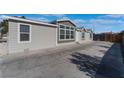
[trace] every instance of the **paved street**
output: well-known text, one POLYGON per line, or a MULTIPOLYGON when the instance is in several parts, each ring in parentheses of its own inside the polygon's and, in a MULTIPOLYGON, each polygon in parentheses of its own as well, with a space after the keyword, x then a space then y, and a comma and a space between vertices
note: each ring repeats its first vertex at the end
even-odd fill
MULTIPOLYGON (((101 75, 98 75, 102 73, 96 73, 99 71, 103 71, 98 69, 101 65, 101 61, 103 64, 103 59, 105 56, 108 50, 114 45, 113 43, 105 42, 93 41, 93 42, 78 44, 73 44, 62 46, 58 46, 60 47, 50 49, 35 51, 24 53, 13 54, 13 55, 2 56, 0 60, 0 77, 11 77, 16 78, 14 77, 27 78, 79 78, 101 77, 105 77, 101 75)), ((118 51, 119 47, 117 44, 117 47, 113 47, 117 49, 116 52, 120 53, 119 50, 118 51)), ((118 58, 116 59, 120 58, 119 62, 121 59, 120 57, 121 55, 119 54, 118 58)), ((122 62, 121 65, 123 65, 122 62)))

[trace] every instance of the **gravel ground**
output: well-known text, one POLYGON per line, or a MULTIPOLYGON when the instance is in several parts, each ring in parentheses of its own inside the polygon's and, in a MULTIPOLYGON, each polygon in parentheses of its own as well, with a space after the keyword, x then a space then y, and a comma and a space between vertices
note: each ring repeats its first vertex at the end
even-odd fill
POLYGON ((60 47, 45 50, 41 50, 27 53, 21 53, 10 55, 2 56, 1 58, 2 60, 0 64, 0 76, 3 77, 11 77, 16 78, 14 77, 25 78, 78 78, 82 77, 86 78, 90 77, 94 77, 96 71, 102 59, 102 58, 106 52, 113 44, 114 43, 105 42, 93 41, 93 42, 78 44, 74 44, 63 46, 58 46, 60 47))

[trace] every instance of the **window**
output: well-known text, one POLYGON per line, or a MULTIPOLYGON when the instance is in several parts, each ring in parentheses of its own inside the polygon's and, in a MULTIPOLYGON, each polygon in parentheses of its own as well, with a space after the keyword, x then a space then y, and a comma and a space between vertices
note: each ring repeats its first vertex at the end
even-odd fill
POLYGON ((65 39, 65 36, 64 35, 60 35, 60 36, 61 39, 65 39))
POLYGON ((59 40, 73 40, 74 38, 74 34, 75 28, 70 26, 63 25, 59 25, 59 40))
POLYGON ((70 31, 68 30, 66 30, 66 35, 69 35, 70 33, 70 31))
POLYGON ((66 34, 65 33, 65 30, 62 30, 61 28, 60 33, 62 35, 66 34))
POLYGON ((72 34, 73 34, 73 31, 69 32, 72 34))
POLYGON ((82 39, 85 39, 85 33, 82 33, 82 39))
POLYGON ((71 30, 74 30, 74 27, 71 27, 71 30))
POLYGON ((19 34, 20 32, 19 37, 19 41, 24 42, 30 41, 30 25, 20 24, 19 27, 20 25, 19 34))
POLYGON ((73 37, 75 36, 71 35, 71 39, 75 38, 73 37))
POLYGON ((70 29, 70 27, 68 26, 66 26, 66 29, 70 29))
POLYGON ((70 38, 69 35, 66 35, 66 39, 69 39, 70 38))
POLYGON ((64 25, 60 25, 60 28, 64 29, 66 27, 64 25))

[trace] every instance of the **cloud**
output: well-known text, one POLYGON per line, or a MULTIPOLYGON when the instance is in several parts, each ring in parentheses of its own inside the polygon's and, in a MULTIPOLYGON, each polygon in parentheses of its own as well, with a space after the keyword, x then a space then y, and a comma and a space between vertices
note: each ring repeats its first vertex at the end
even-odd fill
POLYGON ((80 26, 84 26, 84 24, 88 22, 87 20, 79 19, 75 19, 74 22, 77 26, 82 27, 80 26))
POLYGON ((58 18, 62 18, 67 16, 64 14, 45 14, 45 16, 53 16, 58 18))
POLYGON ((91 19, 90 22, 91 23, 95 24, 93 23, 98 24, 104 24, 108 25, 115 24, 124 24, 124 21, 120 20, 116 20, 106 19, 91 19))
POLYGON ((48 18, 42 17, 30 17, 28 18, 34 20, 38 21, 49 22, 51 20, 46 19, 48 18))
MULTIPOLYGON (((100 15, 95 18, 87 19, 82 18, 81 20, 81 18, 73 19, 72 22, 73 20, 75 24, 79 27, 85 26, 83 27, 87 28, 90 28, 94 30, 96 32, 107 32, 114 31, 114 32, 123 30, 124 28, 124 15, 120 14, 109 14, 107 15, 100 15)), ((66 15, 62 14, 47 14, 49 15, 45 15, 41 17, 37 18, 35 18, 35 19, 47 22, 50 21, 51 21, 51 20, 46 19, 50 17, 51 19, 51 16, 56 19, 58 18, 59 19, 64 18, 68 19, 66 15)))
POLYGON ((118 21, 114 20, 110 20, 98 19, 91 19, 87 20, 81 19, 75 19, 74 21, 78 26, 87 25, 91 25, 89 26, 94 25, 98 25, 96 24, 105 25, 116 24, 120 23, 124 23, 123 21, 119 20, 118 21))
POLYGON ((122 30, 124 26, 124 21, 120 19, 116 20, 117 19, 107 19, 98 18, 94 19, 85 19, 87 20, 83 19, 76 19, 73 21, 77 24, 76 25, 81 27, 84 26, 86 28, 90 28, 94 30, 96 31, 94 32, 109 32, 113 30, 113 28, 116 32, 118 30, 116 29, 122 30))
POLYGON ((107 32, 114 31, 115 32, 123 29, 124 25, 124 21, 120 20, 106 20, 99 19, 95 20, 90 20, 91 22, 92 25, 93 23, 94 29, 97 31, 95 32, 107 32), (103 31, 101 31, 101 30, 102 30, 103 31))
POLYGON ((2 20, 5 19, 6 15, 0 15, 0 22, 4 21, 2 20))
POLYGON ((41 17, 36 20, 38 20, 46 22, 47 22, 51 21, 46 18, 42 17, 41 17))
POLYGON ((86 21, 87 20, 79 19, 75 19, 74 22, 77 23, 85 23, 86 21))
POLYGON ((98 18, 123 18, 124 20, 124 14, 109 14, 107 15, 101 16, 98 18))
POLYGON ((114 31, 118 29, 118 30, 121 29, 119 30, 123 29, 124 25, 124 21, 122 20, 108 19, 93 19, 89 20, 91 25, 92 23, 94 27, 94 30, 95 28, 97 32, 98 31, 102 32, 100 31, 101 29, 106 32, 108 31, 112 31, 114 28, 114 31))
POLYGON ((60 18, 61 17, 65 17, 65 15, 63 14, 50 14, 53 16, 60 18))

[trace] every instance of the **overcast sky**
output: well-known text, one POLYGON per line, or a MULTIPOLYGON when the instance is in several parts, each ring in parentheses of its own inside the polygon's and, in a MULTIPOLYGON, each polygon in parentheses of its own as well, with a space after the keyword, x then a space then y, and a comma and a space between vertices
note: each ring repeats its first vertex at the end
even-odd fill
MULTIPOLYGON (((114 31, 112 32, 118 32, 122 30, 124 30, 124 15, 120 14, 5 14, 8 16, 25 16, 27 18, 35 20, 49 22, 57 19, 66 18, 72 20, 76 25, 80 27, 83 26, 87 28, 91 28, 95 30, 94 31, 97 33, 104 32, 114 31)), ((1 19, 2 18, 4 14, 0 14, 0 21, 1 19)))

